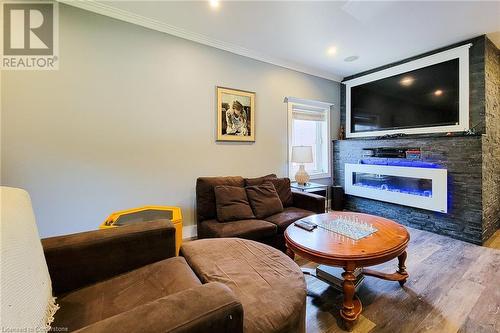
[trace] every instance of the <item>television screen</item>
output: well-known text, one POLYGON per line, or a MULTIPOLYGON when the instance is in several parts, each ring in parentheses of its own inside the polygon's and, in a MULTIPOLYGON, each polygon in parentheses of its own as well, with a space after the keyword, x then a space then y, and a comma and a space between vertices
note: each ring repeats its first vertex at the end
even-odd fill
POLYGON ((438 126, 455 125, 459 124, 459 58, 425 67, 416 70, 351 87, 351 133, 438 126))

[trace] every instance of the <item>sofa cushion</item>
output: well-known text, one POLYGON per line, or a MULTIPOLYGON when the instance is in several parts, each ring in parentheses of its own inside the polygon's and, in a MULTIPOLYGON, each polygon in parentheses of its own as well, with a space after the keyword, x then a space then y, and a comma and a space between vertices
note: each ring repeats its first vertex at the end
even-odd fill
POLYGON ((56 313, 53 327, 68 327, 69 331, 75 330, 104 319, 129 310, 162 297, 190 288, 201 285, 200 281, 182 257, 173 257, 129 272, 108 280, 75 291, 57 299, 61 309, 56 313))
POLYGON ((288 226, 292 223, 300 219, 314 214, 314 212, 298 208, 292 207, 286 207, 284 211, 274 215, 265 218, 265 220, 277 225, 279 233, 283 233, 288 226))
POLYGON ((277 178, 273 179, 267 179, 266 182, 271 182, 274 186, 277 192, 282 203, 283 207, 288 207, 293 206, 293 198, 290 183, 290 179, 288 178, 277 178))
POLYGON ((185 243, 181 248, 182 254, 203 283, 218 282, 225 284, 233 291, 242 303, 244 311, 244 332, 264 332, 268 333, 287 332, 304 332, 306 296, 306 287, 303 274, 298 266, 287 256, 278 250, 263 244, 247 240, 230 238, 228 239, 205 239, 185 243))
POLYGON ((276 174, 269 174, 264 176, 255 178, 245 178, 245 186, 253 186, 260 185, 269 179, 277 178, 276 174))
POLYGON ((255 219, 249 219, 236 221, 225 223, 218 222, 216 219, 204 221, 200 226, 204 235, 208 237, 239 237, 249 239, 257 240, 274 236, 277 232, 277 228, 275 224, 266 221, 255 219))
POLYGON ((272 183, 266 182, 261 185, 255 186, 250 186, 246 187, 246 191, 248 196, 249 201, 255 216, 258 218, 263 218, 283 211, 283 206, 278 194, 272 183))
POLYGON ((197 179, 196 188, 197 221, 202 221, 216 218, 216 207, 214 187, 218 185, 222 185, 244 187, 245 182, 243 177, 237 176, 232 177, 201 177, 197 179))
POLYGON ((217 220, 221 222, 225 222, 246 219, 254 219, 255 217, 248 201, 248 200, 245 188, 232 186, 219 185, 214 187, 216 202, 217 216, 217 220))

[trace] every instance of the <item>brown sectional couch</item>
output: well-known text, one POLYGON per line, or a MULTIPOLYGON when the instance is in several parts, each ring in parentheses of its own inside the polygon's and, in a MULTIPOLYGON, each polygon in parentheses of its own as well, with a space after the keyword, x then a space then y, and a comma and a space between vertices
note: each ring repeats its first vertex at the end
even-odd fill
POLYGON ((175 257, 175 229, 170 221, 160 220, 153 222, 145 222, 109 229, 43 239, 42 243, 54 291, 60 308, 55 314, 54 331, 101 332, 129 333, 133 332, 218 333, 255 333, 259 332, 278 333, 304 333, 305 327, 306 287, 302 271, 292 260, 278 250, 257 242, 235 238, 199 240, 185 243, 181 248, 182 257, 175 257))
POLYGON ((276 175, 268 175, 262 177, 250 179, 238 176, 222 177, 202 177, 197 179, 196 188, 196 203, 198 234, 198 238, 207 238, 236 237, 254 240, 271 245, 281 250, 285 251, 284 231, 290 224, 301 218, 315 214, 324 213, 325 209, 325 201, 324 197, 308 193, 291 191, 292 195, 291 206, 284 207, 282 212, 260 219, 250 219, 228 222, 219 222, 217 219, 217 213, 214 187, 220 185, 242 187, 262 184, 270 179, 276 179, 276 175))
POLYGON ((241 303, 228 286, 216 282, 203 284, 183 257, 175 257, 175 229, 172 223, 166 219, 153 222, 144 222, 111 229, 93 231, 43 239, 42 244, 55 295, 60 308, 56 313, 52 325, 56 330, 88 332, 243 332, 243 309, 241 303))

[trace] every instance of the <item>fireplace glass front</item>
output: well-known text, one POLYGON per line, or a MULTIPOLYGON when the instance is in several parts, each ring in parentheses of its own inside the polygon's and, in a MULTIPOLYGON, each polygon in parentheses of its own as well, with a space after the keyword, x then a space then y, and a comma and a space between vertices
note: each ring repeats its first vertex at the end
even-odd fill
POLYGON ((446 213, 448 208, 447 195, 447 170, 440 168, 413 167, 386 165, 356 164, 345 163, 345 194, 352 195, 382 201, 446 213))
POLYGON ((353 172, 353 185, 356 186, 371 188, 385 191, 415 195, 428 197, 432 197, 432 180, 430 179, 399 176, 395 176, 361 172, 353 172))

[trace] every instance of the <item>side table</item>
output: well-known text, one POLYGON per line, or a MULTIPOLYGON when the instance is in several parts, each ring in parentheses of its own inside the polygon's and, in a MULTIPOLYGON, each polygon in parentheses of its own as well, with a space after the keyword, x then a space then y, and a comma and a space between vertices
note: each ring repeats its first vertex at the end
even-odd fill
POLYGON ((325 190, 325 212, 328 212, 329 204, 328 205, 329 195, 329 189, 330 185, 317 183, 309 182, 304 185, 301 185, 296 182, 292 182, 290 186, 293 190, 294 189, 298 190, 302 192, 313 192, 321 190, 325 190))
POLYGON ((101 229, 112 228, 134 223, 139 222, 153 221, 160 219, 167 219, 172 222, 176 230, 176 254, 178 255, 182 243, 183 221, 180 207, 168 206, 146 206, 114 212, 98 227, 101 229))

